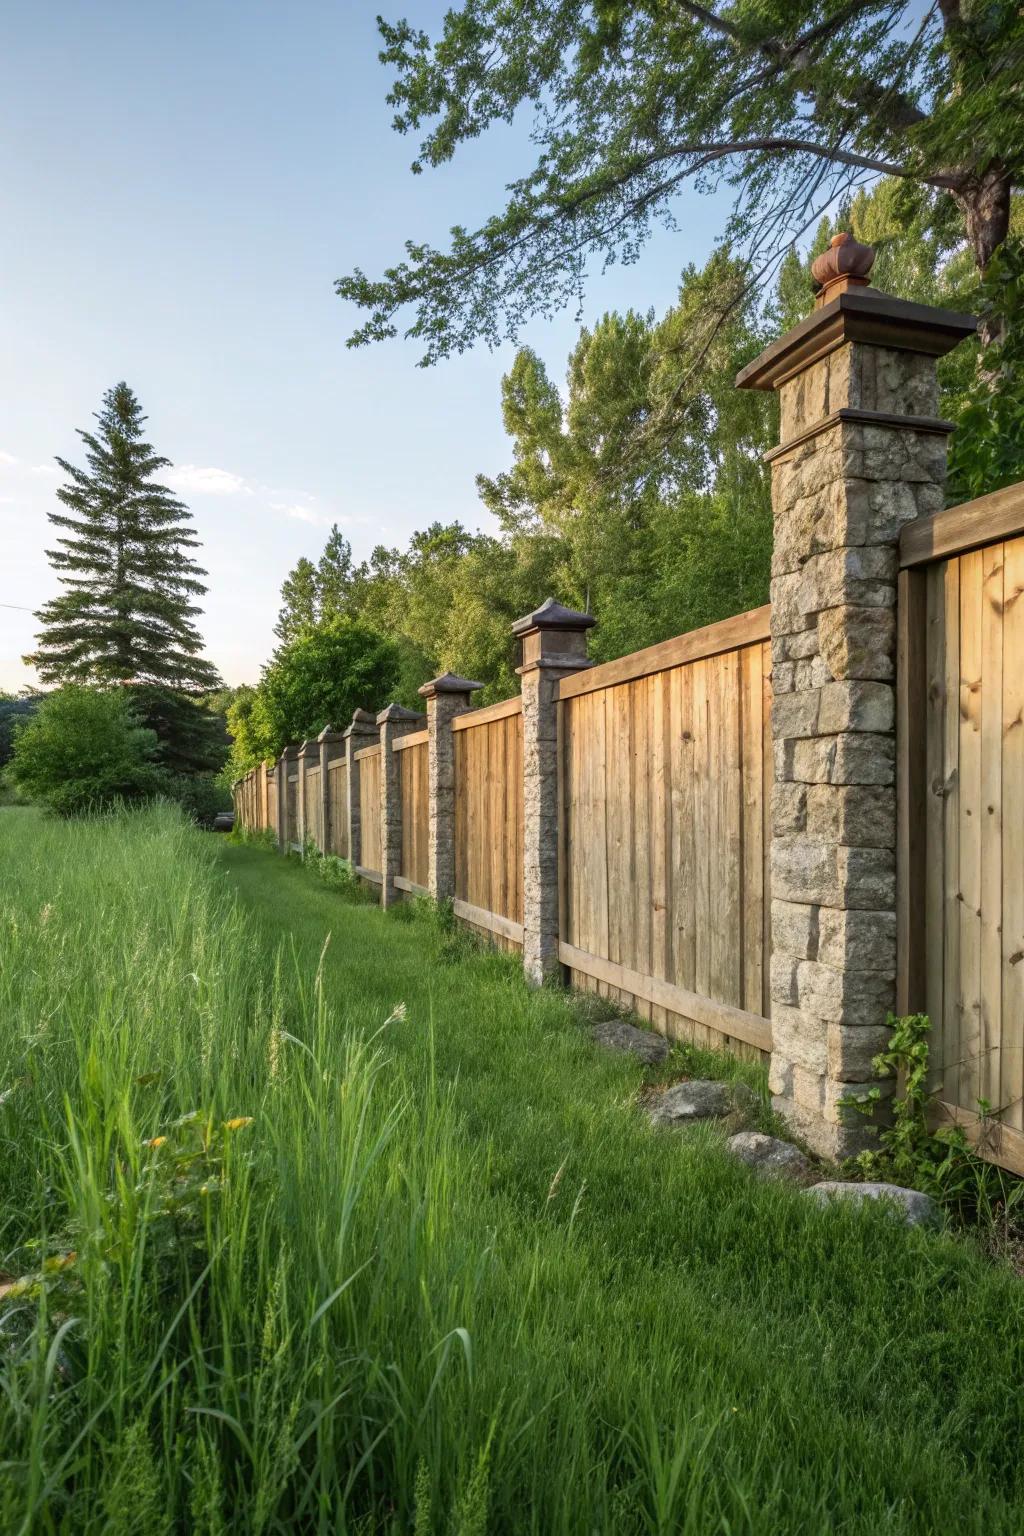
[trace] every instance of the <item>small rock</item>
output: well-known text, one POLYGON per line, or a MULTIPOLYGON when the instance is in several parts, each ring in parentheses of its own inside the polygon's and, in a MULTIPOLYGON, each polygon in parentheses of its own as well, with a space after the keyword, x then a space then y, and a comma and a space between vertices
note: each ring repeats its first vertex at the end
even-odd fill
POLYGON ((810 1162, 799 1149, 786 1141, 760 1132, 747 1130, 738 1133, 729 1138, 727 1145, 730 1152, 761 1177, 783 1177, 800 1178, 810 1172, 810 1162))
POLYGON ((724 1117, 733 1110, 733 1102, 729 1087, 722 1082, 711 1080, 690 1080, 671 1087, 650 1102, 648 1110, 653 1125, 678 1126, 704 1119, 724 1117))
POLYGON ((900 1208, 903 1219, 908 1226, 938 1225, 941 1219, 939 1210, 932 1198, 922 1192, 883 1182, 860 1182, 824 1181, 808 1188, 805 1192, 823 1205, 836 1198, 861 1203, 868 1200, 885 1200, 900 1208))
POLYGON ((592 1037, 596 1043, 610 1049, 629 1052, 652 1066, 662 1061, 668 1055, 669 1047, 667 1040, 651 1031, 638 1028, 621 1019, 612 1018, 600 1022, 592 1027, 592 1037))

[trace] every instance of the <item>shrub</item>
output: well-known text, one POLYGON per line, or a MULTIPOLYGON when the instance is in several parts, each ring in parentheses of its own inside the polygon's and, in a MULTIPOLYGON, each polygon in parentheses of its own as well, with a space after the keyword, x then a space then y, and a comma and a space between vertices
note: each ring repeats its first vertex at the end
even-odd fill
POLYGON ((25 794, 63 816, 106 808, 118 801, 136 801, 158 793, 163 779, 153 760, 158 745, 155 733, 139 725, 127 695, 120 689, 97 689, 71 684, 45 697, 33 717, 16 732, 12 770, 14 781, 25 794))
POLYGON ((185 814, 199 825, 209 827, 218 813, 232 810, 232 799, 230 791, 212 774, 180 774, 164 774, 162 781, 162 792, 181 807, 185 814))

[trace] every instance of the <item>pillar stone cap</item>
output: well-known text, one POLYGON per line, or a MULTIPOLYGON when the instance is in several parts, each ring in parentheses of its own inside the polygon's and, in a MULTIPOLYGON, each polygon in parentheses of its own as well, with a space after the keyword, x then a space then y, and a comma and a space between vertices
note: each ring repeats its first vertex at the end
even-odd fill
POLYGON ((281 758, 291 760, 297 758, 300 748, 300 744, 295 742, 290 742, 282 749, 281 758))
POLYGON ((324 743, 342 739, 343 732, 338 731, 334 726, 327 724, 318 735, 316 739, 318 743, 324 743))
POLYGON ((898 350, 905 350, 938 357, 950 352, 962 340, 976 333, 978 323, 975 316, 900 299, 869 287, 851 287, 837 294, 762 352, 736 375, 736 388, 770 390, 778 387, 847 342, 860 342, 898 350))
POLYGON ((596 619, 591 615, 572 611, 550 597, 543 604, 531 613, 515 621, 512 625, 512 634, 521 637, 536 630, 552 629, 582 632, 596 625, 596 619))
POLYGON ((341 734, 345 737, 360 734, 370 734, 376 732, 376 720, 374 715, 360 707, 354 711, 351 723, 341 734))
POLYGON ((376 717, 376 722, 378 726, 388 723, 403 722, 418 722, 423 721, 425 717, 419 712, 409 709, 396 703, 392 703, 379 713, 376 717))
POLYGON ((316 739, 312 738, 306 738, 301 743, 298 750, 298 755, 302 757, 312 755, 317 744, 316 739))
POLYGON ((418 689, 419 694, 428 699, 444 693, 459 694, 467 694, 480 689, 484 686, 482 683, 464 678, 451 672, 447 672, 427 682, 418 689))

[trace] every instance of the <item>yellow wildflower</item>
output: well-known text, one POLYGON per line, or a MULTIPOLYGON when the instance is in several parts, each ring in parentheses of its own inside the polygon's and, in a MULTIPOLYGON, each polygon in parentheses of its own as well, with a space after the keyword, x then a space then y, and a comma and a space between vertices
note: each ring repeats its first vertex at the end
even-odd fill
POLYGON ((224 1124, 226 1129, 233 1131, 247 1127, 252 1123, 254 1117, 248 1116, 242 1116, 227 1120, 224 1124))
POLYGON ((165 1144, 167 1140, 167 1135, 160 1135, 144 1141, 143 1145, 147 1147, 155 1149, 165 1144))

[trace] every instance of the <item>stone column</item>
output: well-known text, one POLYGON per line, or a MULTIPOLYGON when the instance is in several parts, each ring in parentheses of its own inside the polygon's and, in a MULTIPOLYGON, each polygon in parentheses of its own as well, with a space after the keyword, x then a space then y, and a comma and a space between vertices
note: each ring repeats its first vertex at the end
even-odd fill
POLYGON ((355 753, 373 744, 379 738, 374 716, 362 709, 356 709, 351 722, 343 734, 346 745, 346 768, 348 799, 348 838, 349 862, 353 868, 361 862, 360 767, 355 753))
POLYGON ((400 898, 394 879, 401 871, 402 841, 401 769, 398 755, 393 752, 394 740, 423 728, 426 716, 393 703, 376 716, 376 722, 380 732, 381 758, 380 786, 381 794, 381 905, 388 908, 400 898))
POLYGON ((841 1101, 864 1095, 872 1078, 871 1059, 887 1042, 886 1016, 895 1003, 896 948, 895 647, 899 533, 909 521, 943 507, 948 423, 937 418, 936 359, 976 329, 973 318, 895 299, 866 285, 874 252, 841 234, 811 269, 821 288, 814 312, 739 373, 737 386, 780 391, 780 446, 771 452, 774 535, 771 593, 774 777, 771 814, 771 1009, 773 1038, 770 1083, 776 1107, 816 1151, 835 1158, 852 1154, 873 1137, 871 1126, 841 1101))
POLYGON ((328 763, 331 757, 332 750, 336 750, 343 741, 342 733, 336 731, 330 726, 326 726, 317 737, 319 753, 320 781, 320 807, 321 851, 324 855, 330 852, 333 839, 330 804, 328 763))
POLYGON ((471 709, 471 694, 484 685, 446 672, 422 686, 418 691, 426 700, 429 737, 428 758, 428 887, 431 897, 440 902, 454 899, 456 870, 455 849, 455 792, 454 737, 451 727, 452 718, 471 709))
POLYGON ((586 633, 596 622, 590 615, 573 612, 549 598, 540 608, 513 623, 513 633, 522 640, 522 664, 517 670, 522 680, 524 794, 523 856, 524 862, 524 971, 529 984, 539 985, 549 978, 559 978, 559 804, 557 684, 562 678, 592 665, 587 657, 586 633))
POLYGON ((307 773, 311 760, 319 753, 315 740, 305 738, 298 748, 297 759, 298 779, 297 788, 297 811, 296 816, 297 838, 304 858, 306 848, 307 828, 309 820, 307 809, 307 773))

